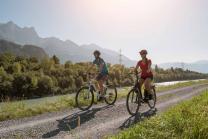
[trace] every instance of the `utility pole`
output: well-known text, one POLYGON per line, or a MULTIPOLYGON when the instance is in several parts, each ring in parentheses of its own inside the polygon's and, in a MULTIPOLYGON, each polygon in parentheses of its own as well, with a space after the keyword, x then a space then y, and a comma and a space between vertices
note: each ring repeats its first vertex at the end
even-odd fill
POLYGON ((122 65, 122 51, 123 50, 119 49, 119 64, 122 65))
MULTIPOLYGON (((119 63, 121 67, 122 65, 122 51, 123 50, 119 49, 119 63)), ((120 82, 121 82, 122 75, 120 73, 120 82)), ((120 88, 121 88, 121 84, 120 83, 120 88)))

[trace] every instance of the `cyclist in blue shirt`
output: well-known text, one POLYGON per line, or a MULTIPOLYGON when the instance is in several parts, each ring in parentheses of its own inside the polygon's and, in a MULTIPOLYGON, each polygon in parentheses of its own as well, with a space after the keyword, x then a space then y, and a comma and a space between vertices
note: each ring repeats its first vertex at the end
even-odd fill
MULTIPOLYGON (((94 59, 93 64, 97 66, 98 70, 98 76, 97 74, 96 79, 98 82, 98 88, 100 92, 100 94, 99 101, 103 99, 105 97, 104 94, 104 88, 103 84, 107 81, 108 77, 108 70, 107 66, 105 62, 100 56, 101 55, 100 51, 96 50, 95 50, 93 54, 94 54, 95 60, 94 59)), ((93 67, 91 66, 88 71, 93 67)))

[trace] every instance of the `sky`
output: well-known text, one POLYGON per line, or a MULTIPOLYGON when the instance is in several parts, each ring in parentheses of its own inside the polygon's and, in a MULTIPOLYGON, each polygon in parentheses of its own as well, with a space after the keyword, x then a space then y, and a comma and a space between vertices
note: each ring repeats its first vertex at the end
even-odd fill
POLYGON ((148 57, 152 59, 153 63, 178 62, 193 62, 199 60, 208 60, 208 0, 0 0, 0 23, 11 21, 22 27, 27 26, 33 26, 41 37, 49 37, 54 36, 64 40, 71 40, 80 45, 94 43, 102 47, 118 51, 121 49, 123 54, 134 60, 140 59, 138 54, 141 49, 147 49, 149 53, 148 57))

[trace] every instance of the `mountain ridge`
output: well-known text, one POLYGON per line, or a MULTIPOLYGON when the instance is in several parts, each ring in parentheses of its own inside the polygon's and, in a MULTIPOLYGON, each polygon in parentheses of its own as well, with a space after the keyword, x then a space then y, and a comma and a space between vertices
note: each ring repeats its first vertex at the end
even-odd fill
MULTIPOLYGON (((0 23, 0 39, 4 39, 15 43, 23 45, 28 44, 34 45, 44 49, 45 52, 50 56, 57 55, 60 59, 61 63, 63 63, 69 60, 75 63, 78 62, 87 62, 92 61, 94 57, 93 58, 92 52, 96 49, 100 50, 102 52, 102 56, 106 61, 107 62, 113 64, 119 64, 119 54, 118 52, 103 48, 93 43, 80 45, 77 44, 71 40, 62 40, 58 38, 54 37, 49 37, 43 38, 39 36, 34 27, 20 27, 11 21, 10 22, 4 23, 0 23)), ((158 66, 166 69, 169 68, 173 67, 177 67, 181 68, 182 67, 182 63, 184 63, 184 68, 187 69, 200 72, 207 73, 208 73, 208 69, 205 67, 208 67, 208 60, 202 60, 191 63, 178 62, 173 62, 158 64, 158 66)), ((128 67, 135 66, 137 62, 123 55, 122 58, 123 64, 128 67)))
POLYGON ((158 64, 158 66, 165 69, 173 67, 174 68, 179 68, 188 69, 194 71, 205 73, 208 73, 208 67, 207 69, 208 65, 208 60, 200 60, 193 62, 189 63, 183 62, 170 62, 158 64))
MULTIPOLYGON (((21 28, 11 21, 9 22, 4 24, 0 24, 0 39, 3 39, 17 43, 22 45, 29 44, 35 45, 40 47, 44 49, 46 53, 50 56, 55 55, 59 57, 61 62, 62 63, 63 63, 69 60, 73 62, 81 62, 92 61, 93 58, 92 53, 95 49, 102 51, 102 56, 106 61, 107 62, 113 64, 118 64, 119 62, 119 53, 118 53, 114 51, 103 48, 95 44, 87 44, 79 45, 74 42, 70 40, 65 40, 65 41, 55 37, 51 37, 43 38, 39 36, 34 27, 25 27, 21 28)), ((125 56, 123 56, 123 64, 126 66, 133 66, 137 63, 125 56)))
POLYGON ((0 39, 0 54, 6 53, 10 53, 17 56, 35 57, 39 60, 40 60, 44 58, 48 57, 48 56, 42 48, 32 45, 23 45, 15 44, 15 43, 0 39))

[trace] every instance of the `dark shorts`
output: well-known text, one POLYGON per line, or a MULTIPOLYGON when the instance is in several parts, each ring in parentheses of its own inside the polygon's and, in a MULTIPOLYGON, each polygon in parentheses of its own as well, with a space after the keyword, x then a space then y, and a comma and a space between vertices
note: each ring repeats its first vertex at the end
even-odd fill
POLYGON ((145 76, 141 77, 141 79, 146 80, 148 78, 152 80, 153 80, 153 76, 145 76))
POLYGON ((107 78, 108 74, 106 73, 107 74, 99 73, 96 78, 97 81, 102 80, 105 78, 107 78))

